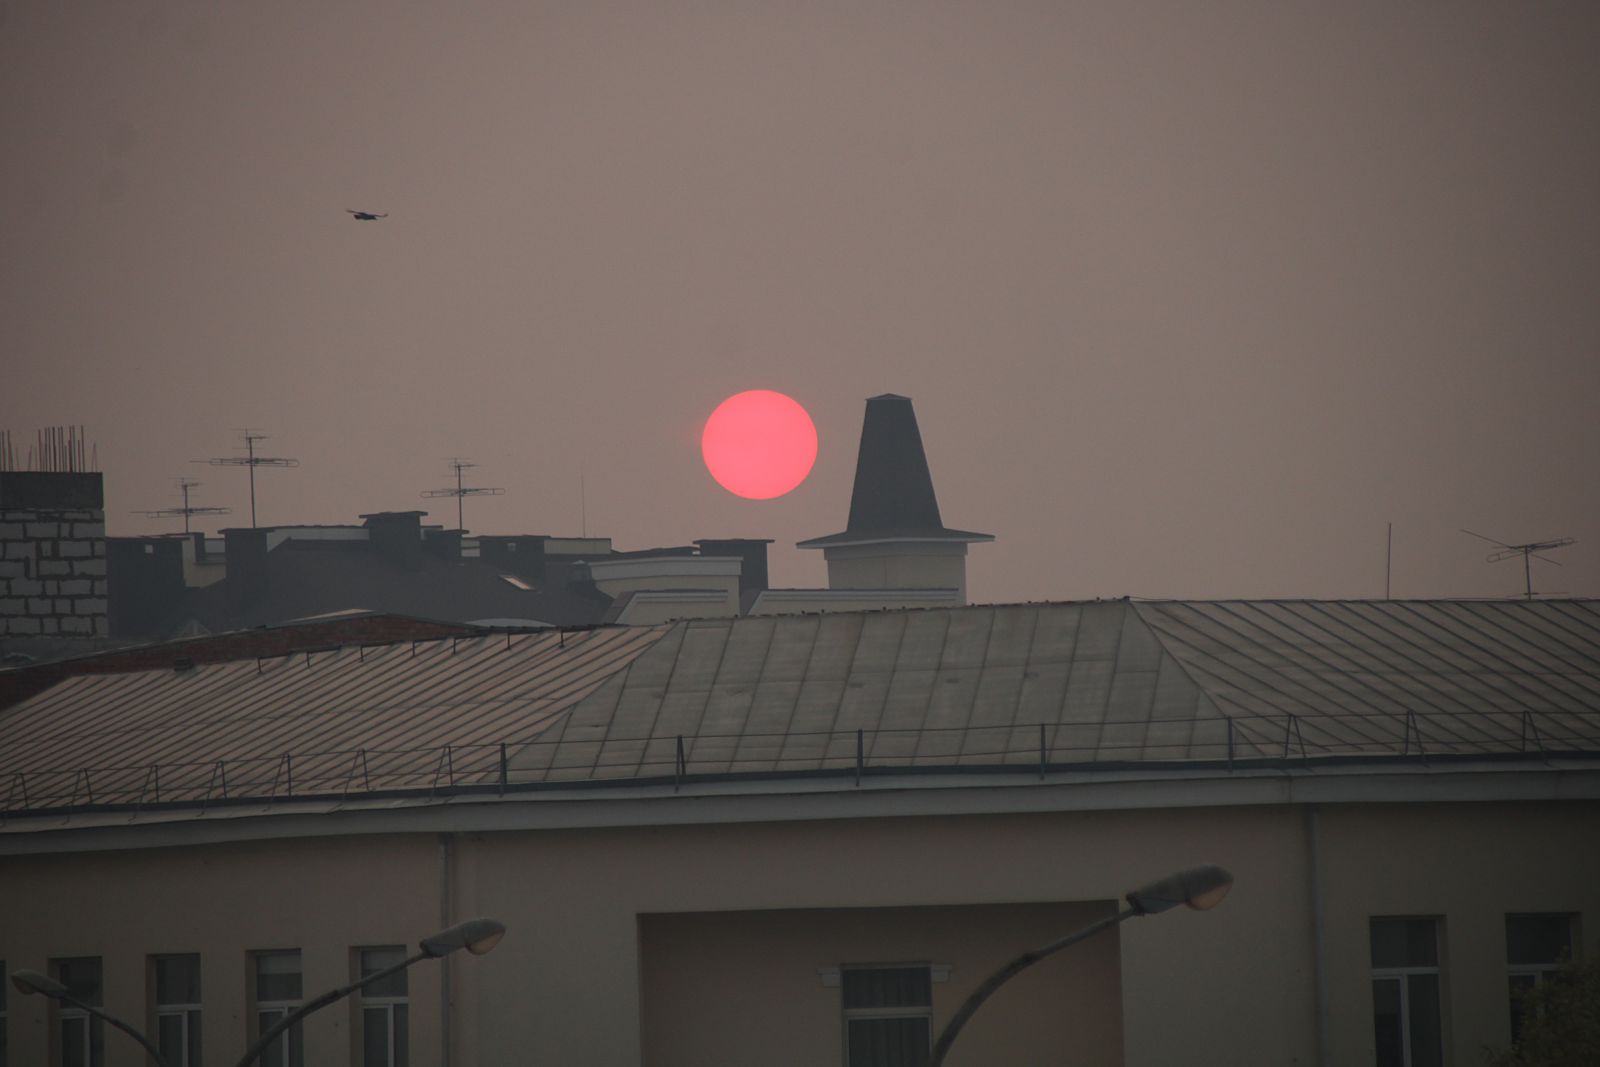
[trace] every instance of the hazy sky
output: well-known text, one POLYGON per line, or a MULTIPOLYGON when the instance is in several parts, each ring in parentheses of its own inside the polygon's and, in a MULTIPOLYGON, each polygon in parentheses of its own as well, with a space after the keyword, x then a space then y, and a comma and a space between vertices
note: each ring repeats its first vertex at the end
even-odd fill
POLYGON ((946 524, 998 535, 970 555, 969 592, 979 602, 1117 596, 1382 596, 1386 523, 1393 521, 1396 596, 1466 596, 1520 593, 1521 563, 1490 564, 1462 526, 1508 541, 1578 537, 1534 574, 1536 588, 1600 596, 1600 3, 1478 2, 718 3, 9 0, 0 9, 0 425, 28 443, 42 424, 86 424, 105 474, 111 534, 178 529, 134 512, 176 503, 175 477, 199 477, 196 502, 234 507, 219 526, 249 522, 244 472, 189 462, 234 451, 240 426, 265 428, 269 454, 298 457, 300 469, 259 474, 261 522, 354 522, 360 512, 424 507, 453 526, 453 501, 420 501, 419 491, 452 483, 447 457, 467 456, 505 497, 468 501, 467 524, 478 532, 578 534, 584 481, 588 530, 629 549, 727 535, 772 537, 775 585, 824 585, 823 560, 792 543, 843 529, 864 398, 891 390, 914 398, 946 524), (722 398, 747 387, 789 392, 817 421, 821 450, 812 478, 784 499, 744 502, 714 485, 697 454, 700 425, 722 398), (345 208, 391 213, 361 224, 345 208))

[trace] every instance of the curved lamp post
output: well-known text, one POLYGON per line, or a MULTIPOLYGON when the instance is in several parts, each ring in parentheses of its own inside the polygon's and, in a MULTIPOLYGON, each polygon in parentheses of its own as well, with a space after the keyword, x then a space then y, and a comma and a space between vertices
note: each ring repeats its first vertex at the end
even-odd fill
POLYGON ((17 990, 25 995, 34 994, 42 995, 81 1010, 108 1023, 130 1035, 146 1049, 159 1067, 168 1067, 158 1048, 145 1036, 128 1024, 116 1017, 70 995, 66 986, 52 978, 31 970, 18 970, 11 973, 12 983, 17 990))
POLYGON ((1233 876, 1220 866, 1204 865, 1179 872, 1129 893, 1125 897, 1128 907, 1069 935, 1019 956, 995 972, 968 997, 941 1033, 932 1052, 930 1067, 940 1067, 959 1033, 983 1002, 1007 981, 1023 970, 1042 959, 1133 917, 1151 915, 1182 905, 1198 910, 1211 909, 1225 897, 1233 883, 1233 876))
POLYGON ((474 919, 458 924, 422 940, 419 944, 419 951, 396 964, 329 991, 304 1004, 264 1032, 244 1053, 235 1067, 248 1067, 275 1038, 308 1015, 338 1001, 365 986, 403 970, 425 959, 441 958, 463 948, 475 955, 483 955, 496 946, 505 934, 505 925, 493 919, 474 919))

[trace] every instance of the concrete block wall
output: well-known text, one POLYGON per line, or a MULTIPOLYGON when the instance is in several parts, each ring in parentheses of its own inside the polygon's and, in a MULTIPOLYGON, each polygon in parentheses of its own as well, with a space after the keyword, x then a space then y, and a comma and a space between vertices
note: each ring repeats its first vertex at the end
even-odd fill
POLYGON ((108 633, 105 532, 101 478, 99 474, 36 472, 0 472, 0 636, 105 637, 108 633))

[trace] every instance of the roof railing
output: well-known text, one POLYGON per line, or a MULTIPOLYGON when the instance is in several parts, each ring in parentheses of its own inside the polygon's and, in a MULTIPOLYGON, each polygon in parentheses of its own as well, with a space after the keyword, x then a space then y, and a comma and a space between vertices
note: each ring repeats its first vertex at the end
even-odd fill
POLYGON ((850 728, 821 731, 735 732, 574 739, 562 736, 391 749, 363 748, 112 766, 0 770, 10 780, 0 815, 93 810, 148 810, 307 800, 341 801, 372 795, 440 796, 468 792, 503 793, 515 789, 669 781, 677 791, 687 781, 746 776, 779 777, 845 773, 859 786, 865 776, 946 771, 1030 771, 1043 780, 1052 768, 1216 766, 1231 772, 1242 767, 1309 765, 1313 760, 1422 761, 1446 759, 1600 756, 1600 715, 1525 710, 1472 716, 1408 713, 1402 721, 1372 712, 1328 717, 1368 727, 1336 737, 1326 725, 1288 714, 1280 725, 1260 716, 1076 723, 1017 723, 941 728, 850 728))

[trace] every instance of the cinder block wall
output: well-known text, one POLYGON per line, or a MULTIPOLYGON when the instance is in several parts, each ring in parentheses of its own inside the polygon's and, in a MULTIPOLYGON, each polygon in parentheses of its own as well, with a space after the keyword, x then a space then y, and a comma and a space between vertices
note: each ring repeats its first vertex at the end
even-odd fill
POLYGON ((108 631, 103 484, 100 473, 0 472, 0 636, 105 637, 108 631))

